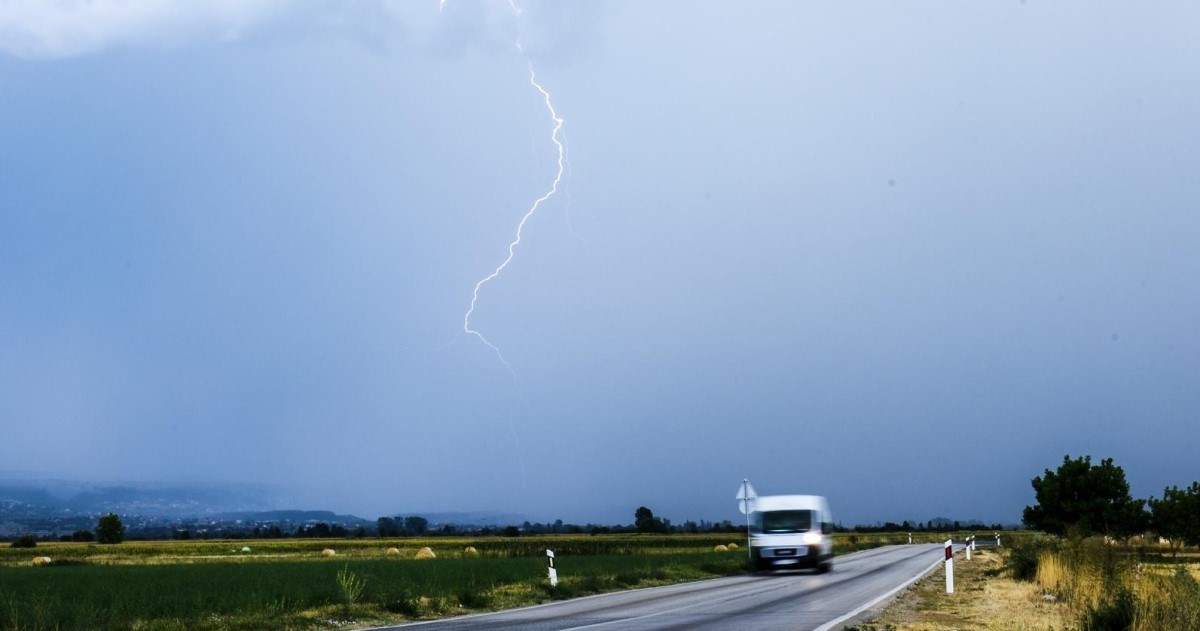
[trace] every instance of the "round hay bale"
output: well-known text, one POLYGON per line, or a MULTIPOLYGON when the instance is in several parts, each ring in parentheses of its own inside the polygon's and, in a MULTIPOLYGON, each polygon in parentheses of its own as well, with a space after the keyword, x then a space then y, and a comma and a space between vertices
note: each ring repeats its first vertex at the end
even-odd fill
POLYGON ((322 550, 321 555, 325 557, 332 557, 336 556, 336 550, 325 548, 327 549, 322 550))
POLYGON ((719 544, 714 547, 714 552, 727 552, 728 550, 727 546, 720 544, 719 544))
POLYGON ((737 550, 739 547, 737 543, 731 543, 727 545, 727 549, 731 551, 733 550, 737 550))
POLYGON ((400 554, 400 550, 395 547, 391 547, 386 550, 386 554, 389 555, 398 555, 400 554))
POLYGON ((469 546, 464 549, 464 556, 471 557, 478 557, 479 553, 477 549, 473 546, 469 546))
POLYGON ((34 566, 47 565, 52 564, 52 559, 47 556, 41 556, 37 557, 34 557, 32 562, 34 566))
POLYGON ((430 547, 422 547, 418 552, 415 557, 417 559, 435 559, 436 555, 435 554, 430 547))
POLYGON ((240 551, 243 553, 250 553, 252 549, 248 546, 243 546, 240 551))

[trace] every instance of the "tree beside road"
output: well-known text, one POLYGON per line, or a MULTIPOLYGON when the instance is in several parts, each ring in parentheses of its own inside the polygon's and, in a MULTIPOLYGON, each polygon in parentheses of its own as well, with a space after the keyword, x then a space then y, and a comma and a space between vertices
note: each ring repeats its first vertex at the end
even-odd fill
POLYGON ((1142 532, 1149 523, 1144 509, 1145 501, 1132 498, 1124 471, 1109 458, 1103 459, 1099 465, 1093 465, 1089 455, 1073 459, 1067 454, 1056 471, 1045 470, 1044 475, 1033 478, 1032 483, 1038 504, 1024 508, 1023 521, 1030 527, 1054 534, 1075 537, 1085 537, 1097 534, 1125 538, 1142 532))

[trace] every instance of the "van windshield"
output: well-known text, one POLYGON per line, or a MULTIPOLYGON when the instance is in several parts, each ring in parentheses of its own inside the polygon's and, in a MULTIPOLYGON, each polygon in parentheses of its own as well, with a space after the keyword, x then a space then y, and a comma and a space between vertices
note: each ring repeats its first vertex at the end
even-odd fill
POLYGON ((760 525, 762 533, 785 533, 804 532, 810 530, 812 526, 812 510, 782 510, 780 511, 769 511, 761 513, 761 520, 760 525))

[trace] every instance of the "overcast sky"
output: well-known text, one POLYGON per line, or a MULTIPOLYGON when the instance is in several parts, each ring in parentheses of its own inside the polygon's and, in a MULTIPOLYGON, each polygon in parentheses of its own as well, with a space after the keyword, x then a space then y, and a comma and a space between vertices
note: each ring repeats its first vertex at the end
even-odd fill
POLYGON ((1200 6, 1193 2, 531 2, 423 2, 303 0, 4 0, 0 14, 0 470, 44 478, 247 481, 279 485, 289 505, 376 515, 441 510, 495 510, 569 521, 630 521, 639 504, 671 519, 737 519, 736 486, 746 476, 761 493, 823 493, 844 523, 943 517, 1013 522, 1033 499, 1030 479, 1068 454, 1115 458, 1141 497, 1200 478, 1200 154, 1200 6), (567 159, 560 187, 528 220, 512 263, 481 290, 471 322, 510 363, 462 329, 474 285, 502 263, 522 215, 551 188, 557 168, 552 118, 529 73, 531 65, 561 119, 567 159))

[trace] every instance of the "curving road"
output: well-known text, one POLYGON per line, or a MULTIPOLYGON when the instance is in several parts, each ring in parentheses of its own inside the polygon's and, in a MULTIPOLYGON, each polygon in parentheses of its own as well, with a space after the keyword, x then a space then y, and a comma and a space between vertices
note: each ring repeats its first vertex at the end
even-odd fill
POLYGON ((584 629, 603 631, 764 629, 826 631, 863 618, 865 612, 940 564, 944 554, 940 543, 877 548, 835 558, 834 571, 828 574, 797 572, 732 577, 586 597, 513 610, 398 626, 386 629, 416 629, 432 631, 498 630, 561 631, 584 629))

